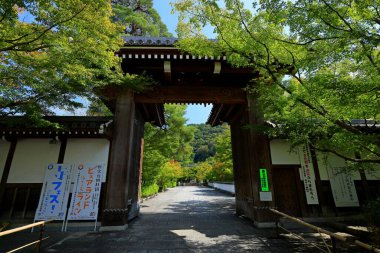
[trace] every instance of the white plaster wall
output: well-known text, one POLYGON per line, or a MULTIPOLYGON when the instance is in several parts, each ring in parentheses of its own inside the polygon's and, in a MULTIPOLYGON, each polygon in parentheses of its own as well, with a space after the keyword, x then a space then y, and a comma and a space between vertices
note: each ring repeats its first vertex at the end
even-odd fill
MULTIPOLYGON (((346 165, 345 160, 333 154, 325 154, 320 152, 316 152, 318 165, 319 169, 320 175, 321 180, 329 180, 328 174, 327 171, 327 166, 330 166, 335 168, 340 167, 345 167, 346 165)), ((359 172, 355 171, 352 174, 353 180, 361 180, 359 172)))
POLYGON ((5 141, 0 140, 0 179, 1 179, 3 172, 6 160, 10 146, 10 143, 5 141))
POLYGON ((234 184, 227 184, 217 183, 213 183, 213 187, 217 189, 220 189, 231 193, 235 193, 235 188, 234 184))
POLYGON ((42 183, 44 178, 45 170, 48 164, 57 162, 60 147, 60 143, 54 144, 49 144, 49 139, 19 139, 17 142, 16 148, 9 174, 7 183, 42 183))
POLYGON ((279 165, 296 164, 300 164, 299 156, 297 151, 299 150, 295 149, 291 151, 291 147, 290 143, 285 140, 281 139, 276 139, 271 141, 270 142, 270 148, 271 154, 272 164, 279 165))
MULTIPOLYGON (((73 164, 75 165, 88 163, 95 164, 104 164, 107 171, 107 167, 109 148, 109 141, 106 139, 92 139, 86 138, 88 139, 80 138, 76 139, 68 139, 66 149, 64 160, 64 163, 73 164)), ((103 183, 106 179, 106 170, 103 176, 103 183)))

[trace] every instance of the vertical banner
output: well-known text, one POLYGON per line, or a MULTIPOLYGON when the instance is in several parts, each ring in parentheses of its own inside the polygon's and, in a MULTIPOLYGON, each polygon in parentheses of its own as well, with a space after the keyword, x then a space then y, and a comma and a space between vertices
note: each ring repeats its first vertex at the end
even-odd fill
POLYGON ((76 170, 73 177, 74 184, 73 193, 67 220, 96 220, 98 213, 98 207, 100 195, 102 177, 104 168, 104 165, 81 164, 77 166, 76 170))
POLYGON ((326 166, 329 177, 333 196, 336 207, 358 207, 359 203, 356 190, 352 176, 350 172, 345 169, 345 167, 333 167, 328 165, 326 166))
POLYGON ((260 179, 261 191, 266 192, 270 191, 269 190, 269 186, 268 179, 267 169, 265 168, 259 168, 260 175, 260 179))
POLYGON ((72 167, 71 165, 63 164, 50 164, 47 168, 39 201, 38 207, 35 216, 35 220, 64 220, 66 215, 67 205, 69 193, 69 188, 71 183, 71 179, 70 181, 72 167))
POLYGON ((300 176, 303 180, 307 202, 307 204, 319 204, 316 187, 315 181, 315 177, 313 165, 311 158, 311 154, 308 146, 307 145, 303 145, 299 150, 301 167, 300 173, 302 174, 300 176))

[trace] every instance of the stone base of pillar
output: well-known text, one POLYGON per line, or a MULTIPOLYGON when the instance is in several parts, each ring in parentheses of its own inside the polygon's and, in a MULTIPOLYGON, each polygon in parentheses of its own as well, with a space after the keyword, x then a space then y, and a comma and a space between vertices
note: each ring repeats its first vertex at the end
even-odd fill
POLYGON ((253 225, 258 228, 274 228, 276 227, 276 223, 274 222, 258 222, 254 221, 253 225))
POLYGON ((102 226, 105 227, 113 226, 114 227, 122 227, 128 224, 128 209, 105 209, 103 210, 102 219, 102 226))
POLYGON ((128 228, 128 224, 126 224, 122 226, 102 226, 99 228, 99 232, 117 231, 123 231, 127 229, 128 228))
POLYGON ((268 210, 265 209, 268 207, 263 207, 265 208, 254 208, 254 215, 253 220, 256 224, 256 222, 261 223, 271 223, 275 222, 278 218, 278 215, 275 214, 268 210))
POLYGON ((131 204, 128 214, 128 220, 131 220, 139 216, 140 210, 140 204, 137 202, 135 202, 131 204))

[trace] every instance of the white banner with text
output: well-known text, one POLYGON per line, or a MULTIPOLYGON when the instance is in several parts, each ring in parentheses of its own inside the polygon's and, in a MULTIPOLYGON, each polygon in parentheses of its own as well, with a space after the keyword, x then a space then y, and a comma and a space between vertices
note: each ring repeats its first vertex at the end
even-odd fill
POLYGON ((69 189, 71 182, 71 177, 72 165, 64 164, 49 164, 46 170, 38 206, 35 216, 35 220, 64 220, 66 216, 67 206, 69 194, 69 189))
POLYGON ((318 198, 315 181, 314 166, 311 158, 311 154, 308 145, 304 145, 299 148, 300 162, 301 163, 300 176, 301 180, 303 180, 304 185, 307 204, 319 204, 318 198))

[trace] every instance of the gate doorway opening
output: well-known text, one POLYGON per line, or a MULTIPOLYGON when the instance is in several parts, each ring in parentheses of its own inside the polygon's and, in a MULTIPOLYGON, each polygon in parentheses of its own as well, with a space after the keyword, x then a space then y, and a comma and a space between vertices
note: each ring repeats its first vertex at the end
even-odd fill
POLYGON ((165 104, 165 119, 167 124, 162 128, 156 127, 147 122, 145 126, 143 154, 141 193, 141 197, 143 198, 177 185, 201 185, 208 186, 208 182, 223 182, 233 186, 233 167, 231 147, 231 138, 229 126, 225 124, 213 127, 205 123, 210 112, 211 107, 203 106, 197 106, 197 115, 190 115, 188 111, 192 105, 165 104))

